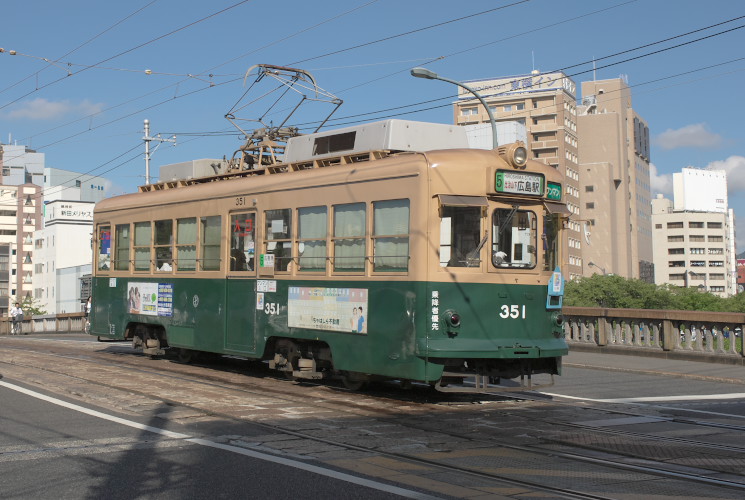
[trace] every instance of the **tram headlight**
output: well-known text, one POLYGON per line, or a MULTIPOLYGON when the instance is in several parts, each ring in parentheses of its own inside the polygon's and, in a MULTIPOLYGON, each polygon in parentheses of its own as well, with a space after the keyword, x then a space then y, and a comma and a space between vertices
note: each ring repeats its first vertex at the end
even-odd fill
POLYGON ((457 335, 457 331, 461 324, 461 317, 456 311, 448 310, 441 314, 441 320, 445 323, 447 332, 449 336, 453 336, 457 335))
POLYGON ((498 154, 514 168, 521 169, 525 168, 528 157, 527 149, 522 142, 517 142, 512 144, 498 148, 498 154))
POLYGON ((562 314, 558 312, 554 312, 553 314, 552 312, 552 320, 555 326, 560 327, 562 327, 564 319, 562 314))

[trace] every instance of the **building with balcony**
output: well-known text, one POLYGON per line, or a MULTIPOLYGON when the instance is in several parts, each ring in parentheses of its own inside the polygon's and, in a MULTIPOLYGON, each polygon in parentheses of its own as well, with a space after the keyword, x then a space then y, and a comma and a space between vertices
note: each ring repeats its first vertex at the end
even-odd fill
MULTIPOLYGON (((564 274, 572 280, 583 275, 582 250, 582 225, 578 220, 580 212, 577 125, 575 83, 562 72, 546 73, 535 71, 531 74, 470 81, 464 83, 480 93, 490 108, 497 123, 516 122, 526 129, 526 144, 530 157, 550 165, 565 175, 565 201, 571 214, 563 253, 564 257, 564 274)), ((454 104, 454 124, 469 126, 489 122, 488 112, 472 94, 459 88, 458 99, 454 104)))

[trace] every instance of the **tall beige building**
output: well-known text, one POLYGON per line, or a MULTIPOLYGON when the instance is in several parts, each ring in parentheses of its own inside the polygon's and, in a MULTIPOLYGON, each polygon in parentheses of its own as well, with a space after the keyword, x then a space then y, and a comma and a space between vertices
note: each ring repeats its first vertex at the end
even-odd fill
POLYGON ((579 174, 582 196, 580 214, 585 240, 582 249, 585 276, 595 273, 612 274, 653 282, 654 276, 652 245, 649 131, 646 122, 632 109, 630 89, 623 79, 612 79, 582 82, 582 105, 578 107, 577 125, 580 144, 579 155, 579 174))
MULTIPOLYGON (((583 275, 582 250, 582 225, 580 221, 580 202, 579 198, 580 174, 578 166, 578 153, 576 91, 576 84, 562 72, 540 74, 535 70, 532 74, 464 82, 469 86, 480 93, 490 108, 497 122, 518 122, 524 124, 527 131, 527 147, 532 158, 545 162, 565 174, 565 199, 571 214, 565 248, 564 274, 573 280, 583 275)), ((454 106, 454 123, 461 125, 470 125, 489 121, 488 113, 473 95, 459 88, 458 100, 454 106)))

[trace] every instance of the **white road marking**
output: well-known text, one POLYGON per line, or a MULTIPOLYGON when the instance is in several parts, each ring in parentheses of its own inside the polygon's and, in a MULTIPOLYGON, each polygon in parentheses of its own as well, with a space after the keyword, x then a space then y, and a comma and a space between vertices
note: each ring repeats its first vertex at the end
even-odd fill
POLYGON ((134 421, 118 417, 45 395, 4 381, 0 381, 0 386, 22 393, 35 398, 85 414, 134 428, 172 438, 179 439, 198 445, 222 450, 298 469, 347 482, 408 498, 427 500, 439 498, 430 495, 385 484, 344 473, 305 463, 230 445, 215 442, 205 439, 192 437, 188 435, 138 423, 134 421))
POLYGON ((542 392, 540 393, 547 396, 604 403, 624 403, 647 402, 693 401, 708 400, 745 399, 745 393, 710 394, 702 395, 660 396, 654 397, 621 398, 611 399, 595 399, 542 392))

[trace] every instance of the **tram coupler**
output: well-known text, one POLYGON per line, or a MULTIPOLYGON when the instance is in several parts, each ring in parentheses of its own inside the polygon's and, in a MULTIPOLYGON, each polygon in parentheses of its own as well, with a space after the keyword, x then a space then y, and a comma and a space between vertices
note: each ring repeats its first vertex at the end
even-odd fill
POLYGON ((302 379, 319 380, 323 378, 323 373, 316 370, 316 363, 314 359, 306 359, 302 358, 298 360, 298 370, 294 370, 292 373, 294 378, 302 379))

